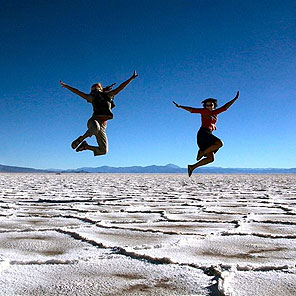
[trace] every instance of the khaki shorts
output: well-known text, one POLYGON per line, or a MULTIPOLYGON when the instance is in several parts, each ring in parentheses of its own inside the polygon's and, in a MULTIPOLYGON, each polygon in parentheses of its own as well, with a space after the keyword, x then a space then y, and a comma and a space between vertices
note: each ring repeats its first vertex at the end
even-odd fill
POLYGON ((106 133, 106 124, 97 120, 90 118, 88 121, 87 125, 88 129, 87 133, 89 137, 93 136, 93 134, 96 138, 98 145, 98 147, 94 146, 91 147, 95 148, 94 153, 95 156, 107 154, 108 150, 108 141, 106 133))

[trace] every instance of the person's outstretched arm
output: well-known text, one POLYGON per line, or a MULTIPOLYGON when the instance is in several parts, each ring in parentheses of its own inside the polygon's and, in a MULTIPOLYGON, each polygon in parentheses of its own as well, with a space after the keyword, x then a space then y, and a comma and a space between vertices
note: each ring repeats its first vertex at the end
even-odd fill
POLYGON ((201 108, 196 108, 185 106, 184 106, 177 104, 174 100, 173 102, 177 108, 180 108, 185 110, 191 113, 201 113, 203 109, 201 108))
POLYGON ((88 94, 86 94, 82 92, 77 89, 72 87, 61 81, 60 80, 60 85, 65 88, 78 95, 88 101, 90 100, 90 95, 88 94))
POLYGON ((227 110, 238 98, 239 96, 239 91, 237 91, 237 93, 235 97, 235 98, 228 102, 224 105, 221 107, 221 109, 224 108, 227 110))
POLYGON ((124 82, 120 84, 117 88, 112 91, 113 95, 116 95, 121 91, 133 80, 137 77, 138 77, 138 73, 137 75, 136 71, 134 71, 133 75, 128 79, 124 82))
POLYGON ((104 87, 103 86, 103 91, 106 92, 110 92, 111 91, 113 87, 116 83, 112 83, 111 85, 104 87))

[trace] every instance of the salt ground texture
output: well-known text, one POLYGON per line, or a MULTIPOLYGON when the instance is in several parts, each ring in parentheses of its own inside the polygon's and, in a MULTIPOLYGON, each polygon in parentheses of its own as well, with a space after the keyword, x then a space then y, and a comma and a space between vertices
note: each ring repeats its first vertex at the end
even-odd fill
POLYGON ((80 174, 0 174, 0 295, 168 295, 282 296, 296 296, 296 175, 193 175, 190 179, 185 175, 80 174))

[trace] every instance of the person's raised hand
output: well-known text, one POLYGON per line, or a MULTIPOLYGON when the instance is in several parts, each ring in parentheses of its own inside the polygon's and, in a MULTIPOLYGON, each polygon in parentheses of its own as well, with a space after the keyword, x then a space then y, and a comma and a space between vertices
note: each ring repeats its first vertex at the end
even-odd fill
POLYGON ((174 103, 176 107, 180 108, 181 105, 177 104, 174 100, 173 103, 174 103))
POLYGON ((66 87, 66 84, 62 81, 60 80, 59 82, 62 87, 66 87))
POLYGON ((134 79, 138 77, 138 75, 134 69, 134 71, 132 77, 132 79, 134 79))

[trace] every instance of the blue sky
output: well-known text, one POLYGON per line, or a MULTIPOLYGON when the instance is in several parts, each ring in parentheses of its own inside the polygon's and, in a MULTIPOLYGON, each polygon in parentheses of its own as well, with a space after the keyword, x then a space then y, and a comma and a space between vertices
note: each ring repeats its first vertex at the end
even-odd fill
MULTIPOLYGON (((148 165, 152 164, 163 165, 171 163, 184 167, 196 160, 196 133, 200 126, 200 116, 174 107, 173 100, 183 105, 199 107, 202 100, 208 97, 216 97, 220 106, 235 96, 237 89, 241 94, 239 100, 226 112, 220 115, 215 134, 223 140, 225 145, 217 154, 214 166, 229 167, 296 167, 295 149, 296 145, 295 121, 296 33, 296 1, 246 1, 166 0, 46 1, 0 1, 0 61, 0 127, 1 131, 0 164, 45 168, 75 168, 80 167, 148 165), (86 123, 92 112, 91 105, 59 86, 61 80, 87 93, 92 84, 99 81, 105 84, 125 81, 135 69, 140 76, 115 98, 114 119, 108 122, 109 154, 95 158, 91 152, 76 153, 70 146, 71 142, 86 130, 86 123)), ((89 142, 95 144, 94 137, 89 142)))

